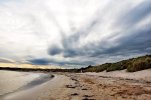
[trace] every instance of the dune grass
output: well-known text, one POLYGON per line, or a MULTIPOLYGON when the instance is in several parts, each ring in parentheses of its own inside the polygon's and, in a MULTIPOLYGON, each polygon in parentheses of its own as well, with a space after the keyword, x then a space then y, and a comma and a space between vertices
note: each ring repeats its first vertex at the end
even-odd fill
POLYGON ((151 55, 145 55, 147 56, 143 56, 136 58, 134 58, 126 60, 121 61, 114 63, 106 63, 101 65, 91 66, 88 67, 83 69, 85 70, 82 71, 87 72, 100 72, 106 70, 108 72, 113 71, 126 69, 128 72, 133 72, 142 70, 151 68, 151 55))

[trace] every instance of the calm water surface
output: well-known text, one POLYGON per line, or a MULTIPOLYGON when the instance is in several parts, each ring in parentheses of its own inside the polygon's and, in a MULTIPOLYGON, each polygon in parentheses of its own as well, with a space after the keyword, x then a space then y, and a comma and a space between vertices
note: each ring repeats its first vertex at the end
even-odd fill
POLYGON ((41 73, 25 72, 10 71, 0 70, 0 97, 5 96, 3 95, 8 95, 8 94, 16 92, 22 90, 29 89, 33 87, 41 84, 51 79, 51 75, 49 74, 41 73))

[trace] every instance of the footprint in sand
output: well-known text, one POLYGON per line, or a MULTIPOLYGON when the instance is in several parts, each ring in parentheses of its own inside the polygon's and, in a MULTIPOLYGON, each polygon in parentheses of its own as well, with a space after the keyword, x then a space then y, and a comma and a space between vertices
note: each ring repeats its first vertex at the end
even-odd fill
POLYGON ((92 99, 93 95, 83 95, 84 98, 81 100, 94 100, 96 99, 92 99))

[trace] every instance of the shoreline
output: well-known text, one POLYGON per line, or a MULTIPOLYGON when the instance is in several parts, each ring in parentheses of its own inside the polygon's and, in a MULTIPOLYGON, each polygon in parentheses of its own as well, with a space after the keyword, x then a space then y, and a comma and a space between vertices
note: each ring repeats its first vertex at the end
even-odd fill
POLYGON ((50 100, 49 98, 52 98, 50 97, 49 97, 48 93, 49 95, 50 91, 56 92, 54 91, 57 90, 57 93, 60 89, 61 87, 62 89, 62 85, 64 86, 65 84, 63 83, 67 82, 63 80, 67 79, 62 75, 55 75, 55 77, 48 81, 40 85, 36 86, 31 89, 29 89, 17 92, 9 95, 2 99, 5 100, 38 100, 36 99, 41 100, 43 100, 43 98, 47 99, 46 98, 50 100), (60 84, 60 80, 64 81, 65 82, 61 82, 60 84))
POLYGON ((1 91, 0 99, 3 100, 4 98, 14 94, 19 93, 22 91, 27 91, 25 90, 31 89, 45 83, 53 78, 54 76, 48 73, 39 73, 35 72, 37 73, 29 72, 23 72, 13 71, 9 71, 3 70, 5 71, 1 71, 1 77, 2 79, 7 78, 7 73, 8 75, 8 79, 3 80, 4 82, 1 81, 0 83, 1 87, 2 90, 5 90, 3 91, 1 91), (9 87, 11 84, 11 87, 10 88, 3 88, 3 86, 6 87, 6 86, 9 87), (21 85, 20 83, 21 81, 21 85), (7 86, 8 84, 9 86, 7 86), (9 90, 6 90, 7 89, 9 90))
POLYGON ((133 73, 124 72, 124 70, 115 72, 110 72, 104 73, 106 72, 94 73, 59 73, 61 72, 56 73, 52 73, 55 77, 48 81, 31 89, 23 91, 20 92, 12 95, 6 96, 8 97, 3 100, 116 100, 144 100, 150 100, 151 96, 151 80, 146 80, 147 79, 151 79, 151 70, 150 69, 146 70, 133 73), (137 80, 141 80, 144 79, 147 81, 141 82, 143 81, 135 81, 137 80), (133 78, 135 77, 136 79, 133 78))

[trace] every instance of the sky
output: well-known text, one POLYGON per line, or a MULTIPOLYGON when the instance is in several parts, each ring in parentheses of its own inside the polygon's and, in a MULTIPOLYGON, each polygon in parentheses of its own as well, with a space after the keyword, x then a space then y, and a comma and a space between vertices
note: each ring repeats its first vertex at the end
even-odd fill
POLYGON ((115 62, 121 60, 139 56, 149 54, 151 53, 151 0, 85 0, 0 0, 0 62, 7 63, 26 63, 36 65, 57 65, 62 66, 68 68, 77 68, 90 65, 95 65, 104 63, 109 62, 115 62))

